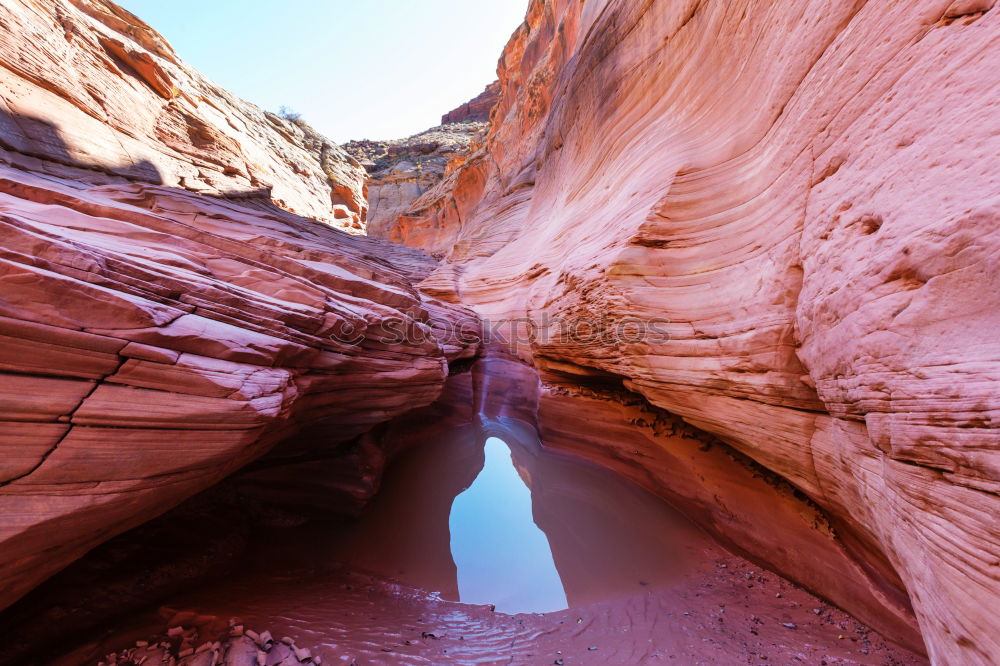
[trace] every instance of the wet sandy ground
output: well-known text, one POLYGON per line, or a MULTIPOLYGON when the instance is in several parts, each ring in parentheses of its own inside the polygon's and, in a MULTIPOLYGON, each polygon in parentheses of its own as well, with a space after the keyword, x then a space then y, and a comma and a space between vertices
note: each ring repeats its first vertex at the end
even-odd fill
POLYGON ((706 551, 698 575, 670 588, 547 614, 510 615, 492 611, 488 606, 474 606, 428 597, 425 593, 372 576, 335 567, 324 570, 293 567, 282 573, 255 570, 185 595, 174 607, 139 617, 106 638, 88 644, 54 663, 58 666, 95 664, 100 656, 164 632, 177 610, 193 610, 205 616, 194 622, 188 613, 185 624, 202 623, 202 637, 210 636, 212 615, 219 632, 233 616, 250 628, 270 631, 276 638, 287 636, 322 658, 324 664, 700 664, 925 664, 926 660, 891 645, 853 619, 784 580, 732 555, 706 551))
MULTIPOLYGON (((926 659, 886 643, 881 636, 784 579, 726 550, 674 511, 606 471, 539 447, 533 427, 507 414, 480 408, 475 424, 471 415, 448 436, 433 434, 388 469, 382 489, 359 524, 335 526, 319 523, 288 527, 251 527, 249 553, 221 574, 170 596, 166 605, 112 624, 51 664, 58 666, 96 665, 102 656, 142 641, 157 641, 170 627, 198 628, 198 644, 227 636, 232 618, 249 629, 288 639, 314 656, 301 663, 346 664, 781 664, 926 664, 926 659), (570 609, 553 612, 509 614, 489 606, 460 603, 458 568, 452 552, 453 504, 484 467, 483 441, 498 436, 510 446, 507 462, 531 493, 530 519, 545 533, 570 609)), ((254 661, 237 661, 232 652, 216 660, 181 660, 178 666, 254 666, 254 661)), ((300 664, 280 643, 262 661, 267 666, 300 664)), ((510 392, 497 391, 507 409, 510 392)), ((506 563, 496 563, 491 571, 505 571, 506 563)))

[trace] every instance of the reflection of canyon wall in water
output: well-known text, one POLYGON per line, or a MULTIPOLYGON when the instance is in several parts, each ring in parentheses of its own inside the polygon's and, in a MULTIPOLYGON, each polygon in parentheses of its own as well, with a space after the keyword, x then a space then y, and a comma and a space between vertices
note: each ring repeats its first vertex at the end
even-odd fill
POLYGON ((534 428, 508 422, 509 433, 505 438, 510 447, 515 466, 531 492, 534 521, 546 534, 569 604, 577 606, 609 599, 622 598, 660 587, 687 582, 690 562, 703 560, 708 549, 708 537, 673 508, 624 479, 604 469, 541 448, 534 428))
POLYGON ((334 537, 331 550, 336 556, 361 567, 439 593, 442 598, 458 601, 459 595, 456 567, 452 557, 449 518, 454 499, 474 482, 484 463, 481 433, 473 418, 471 376, 466 373, 450 377, 440 400, 431 406, 413 411, 386 425, 379 433, 388 446, 404 447, 385 474, 381 491, 366 509, 362 521, 334 537))
MULTIPOLYGON (((1000 604, 997 435, 998 298, 996 256, 1000 141, 994 103, 1000 89, 1000 12, 991 0, 896 0, 882 3, 698 0, 663 2, 534 0, 498 66, 501 91, 485 146, 421 202, 422 214, 399 223, 453 238, 449 260, 423 283, 429 293, 474 305, 489 317, 518 316, 575 322, 657 317, 671 320, 669 341, 557 340, 526 345, 520 352, 582 381, 603 374, 617 376, 635 393, 717 437, 787 480, 830 516, 817 522, 819 550, 799 552, 749 536, 781 570, 874 625, 916 641, 916 620, 933 658, 942 663, 984 663, 1000 651, 993 608, 1000 604)), ((590 425, 567 400, 555 395, 565 417, 552 428, 588 437, 590 425)), ((632 453, 624 464, 647 476, 660 475, 632 453)), ((610 435, 626 427, 615 419, 598 427, 610 435)), ((614 457, 619 445, 593 442, 614 457)))

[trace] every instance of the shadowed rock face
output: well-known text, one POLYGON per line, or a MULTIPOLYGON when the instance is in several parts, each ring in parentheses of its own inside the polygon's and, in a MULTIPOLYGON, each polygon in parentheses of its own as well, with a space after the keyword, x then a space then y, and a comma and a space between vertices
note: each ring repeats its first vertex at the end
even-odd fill
MULTIPOLYGON (((0 482, 0 602, 5 605, 96 544, 159 513, 262 455, 277 443, 301 435, 293 450, 336 458, 338 448, 381 421, 436 399, 447 375, 447 362, 476 350, 439 342, 427 320, 431 310, 439 320, 452 311, 424 299, 410 284, 434 265, 424 253, 348 235, 272 207, 271 213, 170 188, 124 183, 91 187, 0 166, 0 316, 2 391, 0 482), (416 333, 400 340, 385 332, 397 329, 401 321, 416 333)), ((375 491, 371 483, 357 487, 359 501, 375 491)), ((356 468, 383 462, 363 454, 356 468)), ((328 486, 344 487, 344 479, 327 478, 328 486)))
POLYGON ((358 232, 363 230, 367 206, 363 191, 364 169, 343 150, 302 123, 297 124, 268 113, 216 86, 179 59, 163 38, 135 16, 106 0, 9 0, 0 5, 0 115, 0 148, 12 152, 4 160, 29 169, 65 174, 67 167, 83 167, 72 178, 102 184, 112 174, 210 194, 266 191, 273 202, 289 211, 358 232), (60 139, 54 142, 37 131, 37 122, 47 123, 60 139), (52 161, 43 166, 34 157, 52 161), (38 118, 34 126, 24 117, 38 118))
POLYGON ((487 317, 518 316, 575 322, 656 317, 671 320, 669 342, 534 341, 519 352, 583 380, 602 373, 621 379, 626 388, 725 442, 786 479, 826 511, 838 542, 866 573, 829 576, 807 560, 822 560, 822 552, 781 570, 875 625, 887 609, 875 598, 906 592, 932 659, 939 663, 988 663, 1000 650, 993 612, 999 603, 1000 489, 997 270, 1000 135, 994 105, 1000 87, 1000 15, 991 2, 727 2, 714 0, 650 3, 607 0, 583 3, 536 0, 505 50, 498 66, 501 92, 484 146, 423 199, 420 214, 399 221, 399 240, 421 247, 448 247, 448 259, 422 286, 442 298, 472 304, 487 317), (857 574, 875 593, 858 597, 843 584, 857 574))

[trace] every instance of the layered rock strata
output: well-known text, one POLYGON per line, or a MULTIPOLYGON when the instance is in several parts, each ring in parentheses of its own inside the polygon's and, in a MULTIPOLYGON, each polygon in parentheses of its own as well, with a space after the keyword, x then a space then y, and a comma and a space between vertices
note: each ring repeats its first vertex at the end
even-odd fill
POLYGON ((500 86, 499 81, 494 81, 486 86, 483 92, 467 102, 444 114, 441 119, 441 125, 447 125, 455 123, 484 122, 489 120, 491 111, 499 98, 500 92, 500 86))
POLYGON ((129 12, 106 0, 11 0, 0 5, 0 146, 6 162, 61 175, 71 168, 72 178, 101 185, 114 175, 211 194, 262 192, 285 210, 359 232, 363 230, 367 205, 364 193, 364 171, 350 155, 303 123, 293 123, 233 96, 184 63, 160 35, 129 12))
MULTIPOLYGON (((995 107, 1000 81, 992 62, 1000 52, 1000 15, 990 1, 762 3, 703 0, 664 3, 535 1, 499 60, 500 96, 484 146, 421 200, 421 214, 399 220, 399 240, 449 256, 422 287, 443 298, 472 304, 489 319, 528 316, 539 334, 518 347, 521 354, 586 384, 596 377, 614 377, 637 395, 721 440, 787 480, 829 516, 836 548, 851 553, 874 595, 907 594, 930 655, 936 663, 989 664, 1000 651, 993 609, 1000 601, 1000 509, 996 318, 998 137, 995 107), (636 321, 664 323, 667 336, 606 335, 636 321), (597 335, 564 334, 589 328, 597 335)), ((884 612, 844 589, 847 577, 821 576, 816 560, 780 569, 864 618, 884 612)))
POLYGON ((163 511, 298 434, 297 450, 315 446, 330 455, 377 423, 436 398, 448 373, 448 360, 474 354, 474 343, 439 340, 429 319, 457 311, 423 299, 410 283, 430 270, 434 262, 424 253, 348 235, 275 208, 270 213, 170 188, 135 183, 88 187, 0 166, 0 236, 3 240, 0 275, 0 367, 3 373, 0 484, 0 567, 4 605, 96 544, 163 511))
POLYGON ((378 238, 399 240, 397 218, 412 207, 413 202, 444 179, 463 163, 466 155, 477 148, 485 133, 488 124, 484 121, 466 119, 435 127, 405 139, 386 141, 357 140, 344 144, 343 149, 360 162, 368 174, 366 189, 368 200, 367 235, 378 238))
POLYGON ((102 0, 16 1, 0 6, 0 150, 0 521, 0 608, 5 606, 97 544, 164 511, 283 443, 289 443, 281 461, 318 454, 340 465, 341 476, 326 482, 344 511, 371 496, 383 457, 354 441, 373 425, 436 399, 448 374, 448 361, 475 354, 475 338, 445 339, 456 319, 476 317, 421 295, 414 287, 436 263, 425 253, 343 233, 292 211, 358 229, 364 221, 363 170, 355 160, 305 126, 274 117, 222 90, 180 61, 159 35, 116 5, 102 0))

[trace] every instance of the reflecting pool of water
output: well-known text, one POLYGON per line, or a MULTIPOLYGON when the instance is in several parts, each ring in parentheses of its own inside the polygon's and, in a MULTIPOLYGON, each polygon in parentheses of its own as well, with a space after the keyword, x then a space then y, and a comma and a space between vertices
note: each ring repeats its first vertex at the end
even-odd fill
POLYGON ((533 521, 531 493, 514 466, 510 450, 504 440, 491 436, 484 444, 485 461, 483 468, 472 485, 454 500, 449 518, 451 553, 457 569, 458 595, 461 601, 478 604, 495 604, 498 609, 509 612, 560 610, 567 607, 566 595, 545 533, 533 521))
POLYGON ((668 504, 610 472, 540 446, 533 426, 504 417, 459 428, 448 437, 415 447, 401 455, 387 472, 382 489, 359 522, 330 536, 329 547, 337 560, 435 592, 445 599, 477 604, 494 604, 500 612, 546 612, 624 596, 680 580, 689 564, 707 545, 708 538, 668 504))

